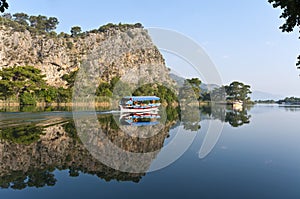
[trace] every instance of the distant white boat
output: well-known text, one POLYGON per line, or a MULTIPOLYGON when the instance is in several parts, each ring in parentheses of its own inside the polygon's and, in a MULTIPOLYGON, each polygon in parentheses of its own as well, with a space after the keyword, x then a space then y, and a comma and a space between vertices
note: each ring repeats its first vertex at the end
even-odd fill
POLYGON ((161 103, 157 102, 158 100, 159 102, 160 98, 155 96, 127 96, 122 98, 119 105, 121 113, 122 112, 153 112, 158 111, 159 107, 160 107, 161 103))

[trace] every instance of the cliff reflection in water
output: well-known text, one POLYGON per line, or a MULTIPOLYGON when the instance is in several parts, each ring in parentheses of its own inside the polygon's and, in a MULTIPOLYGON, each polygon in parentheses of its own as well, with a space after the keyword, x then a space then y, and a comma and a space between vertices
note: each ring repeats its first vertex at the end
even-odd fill
MULTIPOLYGON (((53 171, 60 170, 68 170, 70 176, 75 177, 80 175, 80 173, 95 175, 106 181, 114 180, 139 182, 142 177, 146 173, 128 173, 115 170, 105 165, 92 156, 80 140, 76 131, 74 122, 72 119, 72 113, 68 112, 42 112, 40 113, 0 113, 0 187, 5 188, 20 189, 24 189, 28 187, 35 187, 54 186, 57 180, 53 171)), ((179 125, 181 120, 185 130, 196 131, 200 129, 200 121, 207 119, 216 119, 227 122, 233 126, 239 126, 250 122, 250 117, 245 110, 238 112, 227 110, 225 106, 214 109, 208 107, 203 107, 200 109, 201 115, 194 115, 192 111, 186 111, 191 114, 180 115, 179 109, 167 108, 162 114, 156 115, 147 115, 139 116, 137 121, 134 115, 125 116, 106 114, 97 114, 98 120, 102 129, 111 142, 124 150, 137 153, 159 151, 164 145, 165 140, 169 137, 170 129, 179 125), (135 136, 140 132, 140 128, 143 128, 143 135, 135 136), (125 133, 130 131, 132 134, 125 133)), ((149 168, 155 158, 155 154, 148 162, 142 163, 145 168, 149 168)))
MULTIPOLYGON (((121 181, 129 181, 138 182, 145 173, 128 173, 115 170, 101 163, 91 155, 82 143, 77 134, 71 112, 68 114, 62 113, 44 113, 31 113, 26 115, 21 113, 4 113, 0 114, 1 121, 0 132, 0 187, 4 188, 21 189, 28 187, 35 187, 54 186, 57 181, 54 174, 54 170, 68 170, 70 176, 74 177, 84 173, 98 176, 106 181, 114 180, 121 181)), ((157 121, 153 123, 150 130, 154 130, 157 126, 162 127, 157 135, 146 139, 140 139, 124 134, 113 115, 107 114, 98 114, 98 120, 101 127, 105 132, 108 138, 116 145, 128 151, 139 152, 145 152, 159 150, 163 147, 164 140, 168 135, 170 128, 174 122, 167 119, 165 126, 157 121)), ((171 117, 176 120, 176 115, 171 117)), ((142 122, 147 123, 147 121, 142 122)))

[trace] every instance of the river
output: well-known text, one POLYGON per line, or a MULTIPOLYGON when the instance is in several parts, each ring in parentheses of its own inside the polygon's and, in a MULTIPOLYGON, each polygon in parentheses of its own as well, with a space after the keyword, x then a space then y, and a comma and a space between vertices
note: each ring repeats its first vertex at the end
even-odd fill
POLYGON ((201 107, 200 110, 181 112, 175 109, 167 109, 153 115, 123 115, 119 113, 99 112, 94 113, 86 112, 80 116, 68 111, 0 112, 0 198, 29 198, 74 198, 218 198, 300 198, 300 133, 299 129, 300 107, 280 107, 276 105, 256 105, 240 111, 231 110, 225 107, 201 107), (116 156, 115 150, 110 144, 117 148, 122 149, 116 156), (100 137, 102 133, 106 138, 100 137), (143 154, 149 154, 146 158, 143 154), (101 131, 96 131, 96 127, 101 131))

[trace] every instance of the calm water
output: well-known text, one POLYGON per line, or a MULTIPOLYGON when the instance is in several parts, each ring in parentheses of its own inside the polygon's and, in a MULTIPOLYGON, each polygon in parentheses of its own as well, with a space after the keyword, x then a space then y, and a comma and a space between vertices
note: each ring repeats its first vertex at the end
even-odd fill
MULTIPOLYGON (((181 115, 182 124, 176 111, 168 109, 167 113, 151 119, 144 117, 142 121, 132 123, 133 116, 123 117, 117 114, 97 114, 98 121, 114 143, 119 144, 117 136, 120 129, 135 125, 139 128, 149 128, 154 129, 163 123, 167 126, 155 139, 150 138, 149 142, 145 138, 144 143, 139 144, 129 140, 122 140, 122 147, 137 152, 141 150, 162 149, 169 144, 179 131, 183 131, 183 135, 189 136, 193 134, 196 136, 192 144, 180 158, 167 167, 160 170, 148 173, 128 173, 115 170, 108 167, 97 160, 85 148, 77 135, 71 112, 4 112, 0 113, 1 140, 0 147, 0 198, 90 198, 227 198, 300 198, 300 133, 299 128, 300 108, 294 107, 282 107, 266 105, 258 105, 240 112, 229 110, 223 107, 212 110, 208 107, 201 108, 200 117, 193 115, 181 115), (208 125, 213 123, 224 124, 221 134, 215 136, 216 143, 210 145, 211 149, 205 158, 199 159, 199 151, 206 141, 208 125)), ((148 163, 150 168, 155 159, 148 163)))

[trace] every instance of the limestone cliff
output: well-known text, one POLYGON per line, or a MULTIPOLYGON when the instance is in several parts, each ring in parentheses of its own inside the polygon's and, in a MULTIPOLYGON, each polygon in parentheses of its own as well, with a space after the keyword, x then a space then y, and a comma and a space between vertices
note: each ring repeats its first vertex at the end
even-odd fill
POLYGON ((96 55, 99 60, 99 66, 103 73, 101 78, 106 82, 115 76, 122 76, 130 69, 139 69, 144 65, 152 65, 151 76, 155 79, 160 79, 160 81, 169 81, 168 71, 163 58, 156 46, 152 43, 151 39, 146 30, 141 27, 132 26, 124 29, 114 27, 104 31, 90 31, 75 37, 66 34, 64 35, 39 34, 26 30, 19 31, 12 27, 3 24, 0 28, 0 69, 5 67, 31 65, 41 70, 46 75, 46 79, 49 85, 60 86, 64 86, 66 82, 62 81, 62 76, 81 67, 84 60, 96 55))

